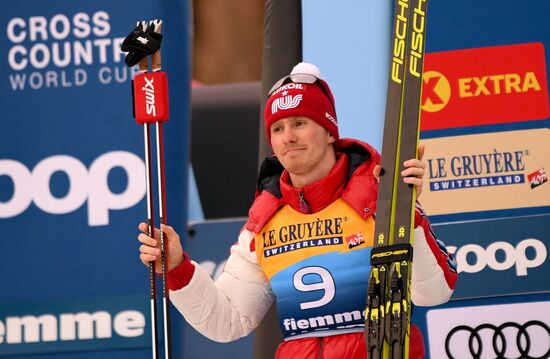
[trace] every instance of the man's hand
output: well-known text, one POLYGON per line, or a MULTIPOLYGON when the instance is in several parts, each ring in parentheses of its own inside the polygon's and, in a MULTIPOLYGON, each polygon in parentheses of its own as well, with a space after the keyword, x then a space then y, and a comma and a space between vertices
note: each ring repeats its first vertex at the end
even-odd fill
MULTIPOLYGON (((162 273, 161 261, 160 238, 160 231, 158 228, 154 228, 154 239, 147 235, 148 225, 145 223, 139 223, 139 229, 142 233, 138 235, 138 241, 143 244, 139 247, 140 255, 140 259, 145 265, 149 265, 150 262, 155 261, 155 273, 162 273)), ((167 242, 167 267, 169 271, 180 265, 183 261, 183 250, 181 245, 179 236, 172 227, 165 225, 161 225, 167 242)))
MULTIPOLYGON (((420 144, 418 148, 418 159, 411 159, 404 162, 403 165, 405 168, 401 173, 404 182, 416 186, 416 195, 417 199, 421 195, 423 186, 423 177, 425 173, 426 164, 422 160, 424 155, 425 147, 423 144, 420 144)), ((373 175, 379 180, 381 170, 381 166, 377 165, 373 171, 373 175)))

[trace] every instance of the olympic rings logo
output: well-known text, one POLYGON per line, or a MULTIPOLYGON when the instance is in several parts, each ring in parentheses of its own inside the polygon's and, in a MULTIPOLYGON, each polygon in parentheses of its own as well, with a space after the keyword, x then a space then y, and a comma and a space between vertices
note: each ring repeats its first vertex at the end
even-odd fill
MULTIPOLYGON (((521 356, 513 359, 542 359, 550 357, 550 330, 549 326, 542 322, 537 320, 531 320, 522 325, 512 322, 506 322, 499 326, 488 324, 482 324, 474 328, 465 325, 461 325, 454 328, 448 333, 445 339, 445 350, 449 359, 459 359, 451 353, 450 343, 456 333, 463 331, 469 332, 468 348, 473 359, 481 359, 485 343, 479 333, 483 330, 493 330, 492 342, 491 345, 496 355, 495 359, 508 359, 505 355, 510 343, 508 343, 503 331, 508 328, 513 328, 517 329, 515 345, 521 356), (531 327, 535 327, 546 332, 549 338, 548 350, 541 356, 530 356, 532 339, 527 329, 531 327)), ((487 359, 487 356, 482 357, 487 359)))

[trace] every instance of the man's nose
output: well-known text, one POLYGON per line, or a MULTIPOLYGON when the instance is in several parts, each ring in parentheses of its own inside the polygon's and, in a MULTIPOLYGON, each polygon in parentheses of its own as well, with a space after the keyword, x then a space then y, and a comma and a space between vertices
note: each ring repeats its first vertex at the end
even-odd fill
POLYGON ((290 126, 289 126, 284 129, 284 131, 283 138, 286 144, 287 143, 291 143, 296 141, 296 135, 294 129, 290 126))

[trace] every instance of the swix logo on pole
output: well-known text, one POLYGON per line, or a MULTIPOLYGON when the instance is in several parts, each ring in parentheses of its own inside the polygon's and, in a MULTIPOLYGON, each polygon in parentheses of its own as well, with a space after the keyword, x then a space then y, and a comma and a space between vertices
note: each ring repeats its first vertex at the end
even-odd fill
POLYGON ((423 84, 422 113, 421 130, 427 130, 494 124, 547 119, 550 113, 549 108, 545 54, 544 44, 540 43, 526 43, 528 44, 511 45, 431 53, 426 56, 423 84))
POLYGON ((154 79, 155 78, 148 79, 147 76, 144 76, 145 84, 146 85, 142 87, 142 92, 143 90, 145 94, 146 106, 146 113, 149 115, 156 116, 155 96, 154 79))
POLYGON ((168 85, 166 73, 159 71, 155 72, 139 74, 134 77, 134 108, 136 121, 141 124, 167 121, 169 117, 168 92, 168 85))

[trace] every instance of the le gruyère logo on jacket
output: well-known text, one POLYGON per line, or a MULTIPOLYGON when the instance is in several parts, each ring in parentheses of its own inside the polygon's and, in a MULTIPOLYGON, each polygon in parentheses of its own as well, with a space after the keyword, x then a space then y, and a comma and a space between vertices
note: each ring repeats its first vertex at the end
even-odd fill
POLYGON ((280 226, 278 229, 269 229, 261 234, 263 242, 264 252, 264 257, 269 257, 284 253, 308 248, 324 246, 339 245, 343 243, 343 229, 342 225, 345 220, 344 216, 335 218, 317 219, 314 221, 284 225, 280 226))

